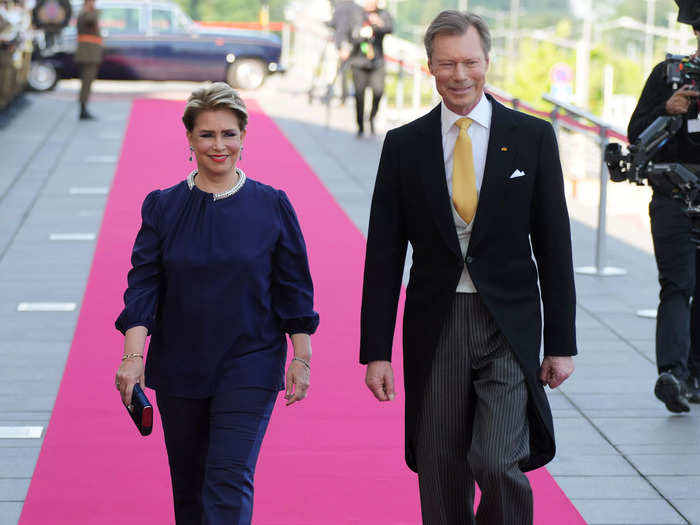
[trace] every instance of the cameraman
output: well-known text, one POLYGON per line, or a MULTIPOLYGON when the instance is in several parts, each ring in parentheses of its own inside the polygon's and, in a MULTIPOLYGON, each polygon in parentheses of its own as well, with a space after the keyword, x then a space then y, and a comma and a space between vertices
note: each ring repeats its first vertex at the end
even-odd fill
MULTIPOLYGON (((664 402, 668 410, 675 413, 687 412, 691 409, 688 401, 700 404, 700 333, 696 333, 700 317, 700 307, 690 298, 697 297, 696 276, 699 258, 692 237, 691 221, 683 210, 681 202, 671 197, 672 187, 664 178, 649 178, 653 193, 649 208, 652 235, 661 288, 656 327, 656 358, 659 375, 654 391, 657 398, 664 402)), ((675 162, 700 165, 700 123, 697 106, 699 93, 689 85, 684 85, 675 91, 666 78, 666 61, 656 65, 647 80, 628 127, 628 137, 631 144, 658 116, 684 114, 682 128, 654 158, 654 162, 675 162)), ((691 22, 700 47, 700 13, 696 12, 698 16, 691 22)))

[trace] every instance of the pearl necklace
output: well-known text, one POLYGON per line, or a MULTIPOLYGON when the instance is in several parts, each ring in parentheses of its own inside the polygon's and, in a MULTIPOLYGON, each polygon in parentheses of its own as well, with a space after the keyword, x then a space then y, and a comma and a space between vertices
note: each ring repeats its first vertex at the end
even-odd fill
MULTIPOLYGON (((227 198, 235 194, 241 189, 245 182, 247 178, 245 174, 240 168, 236 168, 236 173, 238 174, 239 178, 237 182, 234 186, 227 190, 223 192, 217 193, 212 193, 213 199, 215 201, 227 198)), ((195 186, 194 178, 198 174, 198 170, 194 169, 188 176, 187 179, 187 183, 190 190, 192 190, 195 186)))

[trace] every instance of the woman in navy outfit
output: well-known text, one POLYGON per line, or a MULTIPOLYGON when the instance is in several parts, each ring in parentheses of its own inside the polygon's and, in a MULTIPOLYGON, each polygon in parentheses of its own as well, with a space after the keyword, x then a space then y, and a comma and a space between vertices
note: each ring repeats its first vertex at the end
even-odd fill
POLYGON ((124 355, 115 380, 124 404, 128 404, 136 382, 155 389, 169 459, 177 524, 251 524, 254 471, 260 447, 278 391, 286 388, 287 406, 306 397, 309 381, 311 351, 310 338, 320 320, 313 308, 313 290, 303 236, 293 209, 285 193, 249 178, 236 166, 243 148, 248 116, 244 102, 228 84, 216 83, 191 93, 183 117, 192 156, 196 158, 197 169, 178 185, 149 193, 142 206, 142 223, 135 242, 124 300, 125 306, 115 325, 125 336, 124 355), (295 354, 284 376, 287 342, 285 334, 289 334, 295 354), (145 369, 142 360, 145 341, 148 334, 151 338, 145 369))

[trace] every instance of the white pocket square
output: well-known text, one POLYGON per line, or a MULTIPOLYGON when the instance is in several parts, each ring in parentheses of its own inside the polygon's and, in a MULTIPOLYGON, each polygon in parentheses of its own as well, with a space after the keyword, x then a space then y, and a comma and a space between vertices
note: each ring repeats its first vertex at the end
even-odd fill
POLYGON ((511 174, 510 179, 512 179, 525 176, 525 173, 522 171, 518 169, 517 169, 511 174))

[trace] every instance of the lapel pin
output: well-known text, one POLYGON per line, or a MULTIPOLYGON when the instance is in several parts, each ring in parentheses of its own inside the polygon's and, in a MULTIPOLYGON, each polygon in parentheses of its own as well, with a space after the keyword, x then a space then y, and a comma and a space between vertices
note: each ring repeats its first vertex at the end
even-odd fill
POLYGON ((504 146, 504 147, 501 148, 501 151, 508 151, 508 148, 504 146))

